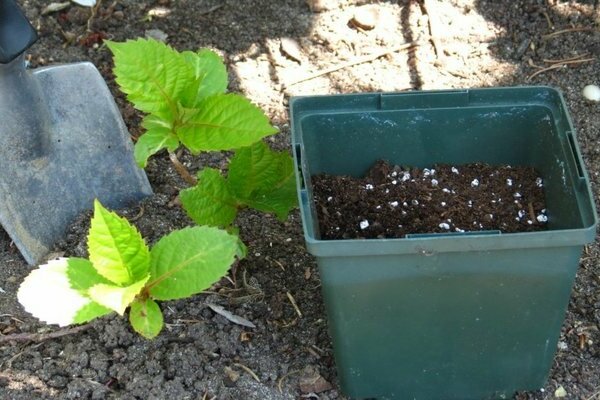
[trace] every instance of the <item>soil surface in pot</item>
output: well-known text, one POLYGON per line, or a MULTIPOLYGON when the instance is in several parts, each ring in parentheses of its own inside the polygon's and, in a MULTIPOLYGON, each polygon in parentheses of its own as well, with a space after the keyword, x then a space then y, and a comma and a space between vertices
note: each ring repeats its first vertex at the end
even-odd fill
POLYGON ((355 178, 348 176, 317 175, 312 178, 316 208, 318 215, 322 237, 326 239, 377 238, 401 238, 408 234, 483 231, 498 230, 505 233, 545 230, 548 219, 545 206, 543 180, 533 167, 502 165, 498 166, 476 163, 457 166, 440 164, 430 168, 407 168, 391 165, 384 161, 378 161, 368 172, 365 177, 355 178))

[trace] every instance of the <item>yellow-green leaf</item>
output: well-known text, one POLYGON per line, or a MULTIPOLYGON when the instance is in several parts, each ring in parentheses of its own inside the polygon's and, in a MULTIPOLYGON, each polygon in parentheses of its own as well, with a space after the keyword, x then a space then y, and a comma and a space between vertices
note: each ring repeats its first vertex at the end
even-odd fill
POLYGON ((115 311, 122 316, 125 310, 133 301, 136 295, 138 295, 144 287, 150 277, 148 274, 144 279, 129 286, 123 287, 105 284, 98 284, 91 287, 88 291, 90 298, 99 304, 105 307, 115 311))
POLYGON ((267 136, 278 132, 275 128, 271 126, 268 119, 261 110, 244 97, 234 94, 222 94, 209 97, 199 102, 196 109, 189 109, 184 113, 182 125, 176 128, 176 133, 182 143, 194 154, 204 151, 213 151, 228 150, 250 145, 267 136))
POLYGON ((130 224, 127 220, 107 210, 96 200, 94 204, 94 215, 91 221, 91 226, 88 236, 88 244, 89 258, 97 272, 102 276, 117 285, 129 285, 142 279, 147 276, 150 262, 149 250, 137 229, 130 224))
POLYGON ((136 39, 120 43, 109 41, 105 42, 114 55, 115 66, 113 70, 120 88, 137 109, 165 118, 176 114, 177 103, 181 94, 196 81, 193 68, 177 52, 167 45, 156 40, 136 39))
POLYGON ((227 227, 233 222, 237 214, 237 204, 235 198, 230 194, 228 186, 218 170, 210 168, 204 168, 198 175, 198 182, 196 186, 181 191, 179 196, 183 207, 192 220, 199 225, 205 225, 221 227, 227 227))
POLYGON ((129 319, 134 330, 146 338, 149 339, 156 337, 163 327, 163 315, 158 304, 153 299, 147 299, 145 300, 135 300, 131 305, 129 313, 129 319))
POLYGON ((167 149, 174 152, 179 146, 179 140, 173 133, 172 123, 153 115, 148 115, 143 119, 142 126, 147 130, 144 134, 140 136, 135 145, 134 150, 134 156, 137 163, 141 168, 145 168, 149 157, 163 149, 167 149))
POLYGON ((208 49, 202 49, 196 53, 189 51, 185 51, 181 54, 186 61, 193 67, 196 79, 198 80, 198 87, 191 86, 189 100, 186 106, 191 107, 195 105, 197 101, 210 96, 226 92, 228 81, 228 76, 226 68, 220 56, 208 49))
POLYGON ((239 248, 237 237, 217 228, 202 226, 181 229, 162 238, 152 249, 151 280, 147 286, 152 297, 158 300, 167 300, 183 298, 199 293, 212 285, 225 275, 233 262, 239 248))

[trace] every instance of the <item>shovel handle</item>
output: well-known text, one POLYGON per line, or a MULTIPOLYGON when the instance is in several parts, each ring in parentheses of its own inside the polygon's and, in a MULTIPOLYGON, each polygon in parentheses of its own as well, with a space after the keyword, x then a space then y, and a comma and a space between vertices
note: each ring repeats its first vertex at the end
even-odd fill
POLYGON ((0 0, 0 64, 7 64, 16 58, 31 46, 38 38, 37 33, 17 4, 15 0, 0 0))

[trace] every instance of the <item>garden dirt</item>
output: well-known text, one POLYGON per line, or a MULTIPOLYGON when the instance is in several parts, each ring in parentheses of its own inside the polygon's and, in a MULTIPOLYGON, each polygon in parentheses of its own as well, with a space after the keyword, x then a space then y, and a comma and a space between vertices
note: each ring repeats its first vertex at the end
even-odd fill
MULTIPOLYGON (((243 93, 264 110, 281 133, 266 140, 276 149, 289 149, 288 100, 292 95, 461 88, 541 84, 561 88, 571 111, 597 202, 600 167, 600 105, 585 100, 580 93, 585 84, 600 84, 600 8, 597 0, 516 0, 380 1, 348 0, 103 0, 95 13, 73 3, 56 12, 46 12, 47 0, 20 0, 26 12, 40 34, 40 40, 26 54, 32 68, 79 61, 93 61, 108 82, 134 140, 142 134, 141 115, 129 105, 114 83, 111 56, 102 39, 121 41, 144 36, 160 37, 179 51, 208 47, 222 55, 229 71, 231 91, 243 93), (328 73, 318 72, 337 67, 328 73)), ((315 260, 306 253, 298 211, 282 223, 273 217, 245 210, 238 219, 241 235, 249 249, 248 257, 235 266, 230 275, 205 293, 188 299, 161 303, 166 325, 157 339, 149 342, 132 331, 126 318, 107 315, 78 333, 39 342, 1 342, 0 347, 0 399, 207 399, 230 400, 345 399, 339 389, 315 260), (253 330, 237 325, 212 310, 207 304, 217 304, 257 325, 253 330)), ((516 394, 516 399, 564 399, 596 400, 600 399, 600 249, 597 242, 585 247, 549 380, 541 390, 516 394)), ((167 232, 193 224, 173 199, 186 186, 173 169, 166 154, 152 157, 146 170, 156 195, 124 213, 138 226, 150 245, 167 232)), ((0 230, 0 335, 56 332, 57 327, 43 325, 26 313, 16 301, 17 287, 30 270, 7 235, 0 230)), ((55 255, 85 255, 86 216, 82 216, 69 232, 66 240, 58 244, 55 255)), ((184 152, 180 158, 193 173, 206 165, 223 169, 229 155, 209 153, 194 157, 184 152)))

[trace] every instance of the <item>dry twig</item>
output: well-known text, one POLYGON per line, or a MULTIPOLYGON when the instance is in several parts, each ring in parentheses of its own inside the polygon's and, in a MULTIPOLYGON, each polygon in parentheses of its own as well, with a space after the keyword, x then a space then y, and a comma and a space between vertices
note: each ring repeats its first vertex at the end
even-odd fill
POLYGON ((570 57, 563 59, 543 59, 543 62, 548 63, 562 63, 572 61, 579 60, 583 58, 588 56, 587 52, 586 54, 579 55, 570 57))
POLYGON ((596 28, 584 27, 573 27, 575 28, 570 28, 561 30, 547 34, 542 36, 542 39, 546 40, 565 33, 578 32, 599 32, 600 30, 596 28))
POLYGON ((283 392, 282 385, 284 380, 288 377, 294 374, 296 374, 300 372, 300 370, 294 370, 296 371, 291 371, 281 377, 278 382, 278 389, 281 395, 283 392))
POLYGON ((246 372, 251 375, 253 379, 260 383, 260 380, 258 376, 248 367, 242 364, 238 363, 234 363, 234 365, 242 369, 246 372))
POLYGON ((294 298, 290 292, 286 292, 286 294, 290 302, 294 308, 299 317, 302 318, 302 314, 294 298))
POLYGON ((526 80, 529 81, 535 77, 536 76, 545 72, 565 67, 568 65, 573 64, 578 64, 586 62, 595 61, 595 58, 588 58, 586 59, 566 61, 565 61, 561 63, 557 63, 545 68, 540 69, 529 76, 526 80))
POLYGON ((135 216, 128 220, 131 222, 134 222, 140 219, 144 214, 145 210, 144 206, 140 204, 139 209, 139 211, 135 216))
POLYGON ((15 334, 0 336, 0 344, 11 342, 42 342, 48 340, 59 338, 64 336, 76 334, 82 332, 91 328, 91 324, 87 324, 72 328, 62 329, 56 331, 45 333, 25 333, 15 334))
POLYGON ((169 150, 169 157, 175 169, 182 178, 190 185, 195 186, 198 180, 193 176, 190 173, 184 165, 180 161, 176 153, 169 150))
POLYGON ((542 15, 545 17, 550 29, 554 29, 554 25, 549 15, 546 11, 541 11, 542 15))
POLYGON ((199 13, 199 15, 206 15, 211 13, 225 6, 225 4, 219 4, 199 13))
POLYGON ((437 15, 434 11, 436 6, 431 5, 431 0, 421 0, 421 8, 424 13, 428 15, 428 24, 430 36, 430 40, 432 43, 437 58, 441 59, 443 55, 443 51, 439 38, 440 37, 438 27, 439 23, 437 19, 437 15))
POLYGON ((329 74, 336 71, 357 65, 373 61, 379 58, 399 51, 406 50, 418 45, 422 44, 422 41, 413 41, 415 42, 406 43, 392 49, 388 49, 380 52, 358 57, 353 60, 330 67, 282 85, 282 90, 294 85, 310 80, 329 74))
POLYGON ((93 32, 92 25, 93 21, 97 14, 102 2, 102 0, 97 0, 96 4, 92 7, 91 12, 91 14, 87 21, 86 28, 87 26, 87 30, 88 34, 93 32))
POLYGON ((600 400, 600 390, 598 390, 585 400, 600 400))

